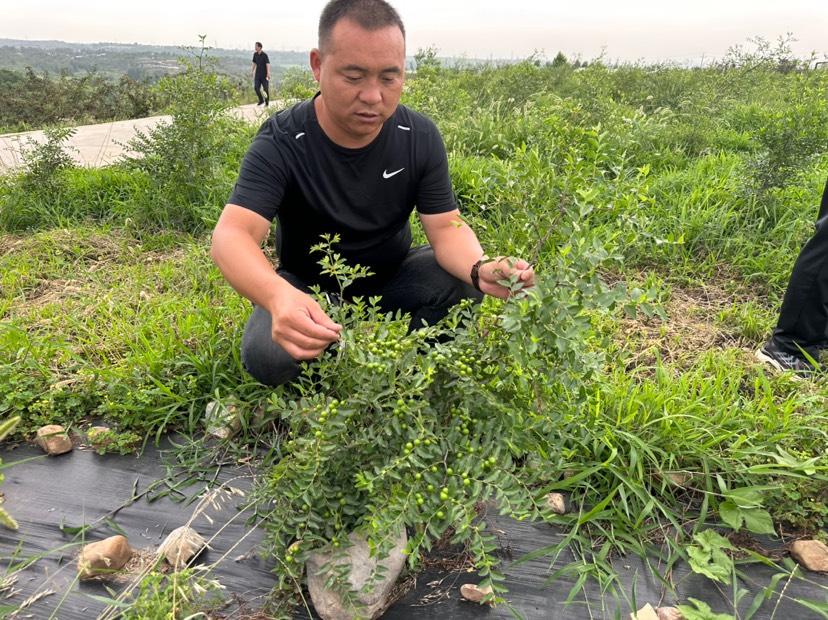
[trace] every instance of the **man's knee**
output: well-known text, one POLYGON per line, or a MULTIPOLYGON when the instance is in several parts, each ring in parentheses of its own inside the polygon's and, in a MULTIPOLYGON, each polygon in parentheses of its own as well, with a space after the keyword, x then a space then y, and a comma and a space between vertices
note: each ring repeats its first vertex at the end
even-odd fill
POLYGON ((257 305, 246 326, 242 340, 241 359, 246 370, 259 382, 271 386, 277 386, 288 382, 296 378, 301 373, 299 363, 295 360, 280 346, 272 340, 271 331, 271 318, 269 313, 257 305))
POLYGON ((436 261, 432 254, 426 271, 428 284, 434 295, 433 305, 448 308, 452 307, 464 300, 469 299, 478 304, 485 296, 471 285, 446 272, 436 261))
POLYGON ((449 304, 452 306, 456 305, 462 301, 468 299, 472 300, 475 303, 480 303, 484 297, 484 294, 473 287, 473 286, 453 277, 453 282, 448 291, 449 299, 449 304))

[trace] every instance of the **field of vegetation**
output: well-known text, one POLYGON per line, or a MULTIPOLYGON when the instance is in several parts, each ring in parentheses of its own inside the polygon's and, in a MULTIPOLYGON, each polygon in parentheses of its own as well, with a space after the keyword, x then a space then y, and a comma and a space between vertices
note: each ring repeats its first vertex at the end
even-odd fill
MULTIPOLYGON (((381 550, 389 533, 407 525, 411 568, 441 538, 466 546, 482 577, 503 595, 496 545, 478 517, 479 500, 494 498, 503 512, 518 519, 545 520, 564 531, 560 545, 543 549, 556 576, 577 576, 575 589, 595 579, 630 612, 629 593, 620 592, 612 559, 626 553, 662 558, 652 569, 669 588, 671 567, 682 561, 732 594, 733 608, 714 614, 702 602, 680 601, 687 620, 752 616, 777 604, 789 579, 811 580, 816 595, 800 607, 828 617, 828 591, 782 554, 765 554, 757 539, 825 538, 828 521, 828 389, 823 375, 809 381, 770 372, 752 357, 772 329, 792 264, 811 230, 828 170, 828 73, 762 51, 737 50, 722 64, 696 70, 662 66, 607 66, 599 60, 578 68, 561 57, 551 64, 533 58, 511 66, 443 67, 429 50, 419 54, 402 102, 432 117, 444 134, 458 203, 488 253, 530 257, 540 280, 531 294, 458 310, 440 326, 407 335, 405 317, 382 316, 370 299, 329 309, 346 327, 344 341, 307 367, 298 384, 274 390, 258 386, 241 368, 238 345, 250 305, 227 286, 208 256, 210 232, 231 190, 242 157, 257 128, 227 116, 227 83, 195 66, 163 83, 173 122, 135 140, 139 158, 101 169, 75 169, 60 149, 61 133, 27 155, 27 169, 0 181, 0 417, 21 417, 14 434, 23 440, 42 424, 59 423, 81 430, 100 418, 116 429, 112 449, 135 450, 170 432, 203 438, 205 406, 216 399, 242 413, 241 431, 213 450, 260 462, 261 479, 255 495, 278 566, 273 615, 289 611, 303 562, 313 550, 345 542, 348 531, 361 527, 381 550), (774 567, 777 590, 753 587, 742 577, 750 561, 774 567), (570 511, 553 515, 543 499, 552 491, 566 494, 570 511), (563 547, 575 551, 576 563, 553 564, 563 547)), ((318 255, 345 284, 360 274, 323 245, 318 255)), ((307 76, 293 75, 279 95, 288 98, 314 92, 307 76)), ((194 612, 183 609, 158 611, 160 619, 194 612)))

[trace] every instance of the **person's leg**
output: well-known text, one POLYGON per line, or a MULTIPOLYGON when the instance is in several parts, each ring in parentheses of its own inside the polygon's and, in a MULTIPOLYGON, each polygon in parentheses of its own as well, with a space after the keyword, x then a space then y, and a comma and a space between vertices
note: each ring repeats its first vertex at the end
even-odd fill
POLYGON ((266 107, 269 106, 269 81, 268 79, 264 79, 263 81, 262 79, 262 85, 264 92, 264 104, 266 107))
MULTIPOLYGON (((271 316, 269 312, 261 307, 254 305, 254 310, 247 322, 242 339, 241 354, 241 360, 248 373, 261 383, 274 387, 288 382, 296 378, 300 374, 301 370, 299 363, 294 359, 279 345, 272 340, 271 323, 271 316)), ((280 271, 279 275, 301 290, 309 292, 305 284, 293 275, 287 272, 280 271)))
POLYGON ((259 77, 255 77, 254 82, 254 87, 256 94, 258 98, 258 105, 262 105, 264 102, 261 91, 262 89, 262 81, 259 77))
POLYGON ((385 312, 400 310, 411 315, 409 331, 422 327, 423 323, 433 325, 448 314, 450 308, 464 299, 482 300, 483 294, 468 284, 456 278, 440 267, 430 246, 421 246, 410 250, 397 273, 380 291, 382 298, 380 305, 385 312))
POLYGON ((803 247, 796 261, 785 293, 778 323, 769 344, 794 355, 802 356, 799 346, 816 360, 820 349, 828 345, 828 182, 823 194, 814 236, 803 247))

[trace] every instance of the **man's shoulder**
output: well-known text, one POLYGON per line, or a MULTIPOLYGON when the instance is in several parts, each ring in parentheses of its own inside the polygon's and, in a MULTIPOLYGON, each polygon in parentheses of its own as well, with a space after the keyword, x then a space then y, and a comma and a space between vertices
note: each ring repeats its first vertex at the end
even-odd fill
POLYGON ((273 114, 264 122, 258 133, 268 133, 277 139, 285 137, 295 138, 297 134, 306 131, 308 122, 310 121, 312 100, 304 100, 281 110, 273 114))
POLYGON ((414 132, 418 134, 439 134, 436 124, 427 116, 412 109, 404 105, 399 104, 395 113, 394 118, 398 128, 414 132))

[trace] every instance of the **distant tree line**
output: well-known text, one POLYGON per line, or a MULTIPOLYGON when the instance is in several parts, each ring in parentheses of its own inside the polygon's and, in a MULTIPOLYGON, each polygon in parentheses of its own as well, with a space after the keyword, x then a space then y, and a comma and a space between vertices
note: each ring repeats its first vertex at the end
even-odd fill
MULTIPOLYGON (((160 46, 136 44, 119 44, 109 43, 87 44, 68 43, 57 41, 26 41, 0 38, 0 68, 21 71, 30 66, 36 73, 46 71, 57 73, 64 71, 70 75, 79 76, 92 72, 116 80, 125 74, 136 80, 154 79, 177 72, 180 68, 179 58, 187 54, 187 46, 160 46)), ((234 50, 210 48, 210 55, 215 62, 215 70, 221 74, 236 77, 245 76, 249 70, 253 41, 250 50, 234 50)), ((307 52, 282 51, 269 49, 265 40, 265 47, 274 69, 278 66, 307 66, 307 52)))

